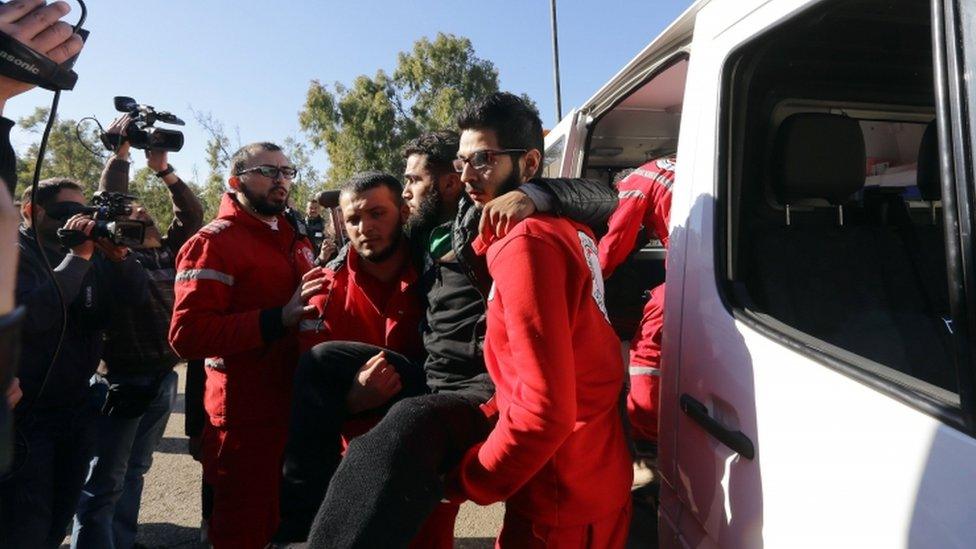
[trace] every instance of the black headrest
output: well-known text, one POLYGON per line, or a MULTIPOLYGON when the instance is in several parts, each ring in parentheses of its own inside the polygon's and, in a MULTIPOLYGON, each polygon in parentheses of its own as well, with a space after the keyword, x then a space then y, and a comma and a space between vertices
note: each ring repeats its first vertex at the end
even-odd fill
POLYGON ((936 122, 932 121, 928 125, 923 134, 919 148, 917 164, 917 186, 923 200, 932 201, 937 201, 941 199, 941 182, 938 155, 938 139, 936 122))
POLYGON ((781 203, 789 203, 798 199, 823 198, 834 204, 841 204, 864 185, 866 158, 863 134, 857 121, 840 115, 817 113, 799 113, 787 117, 778 129, 774 151, 775 171, 774 188, 781 203))

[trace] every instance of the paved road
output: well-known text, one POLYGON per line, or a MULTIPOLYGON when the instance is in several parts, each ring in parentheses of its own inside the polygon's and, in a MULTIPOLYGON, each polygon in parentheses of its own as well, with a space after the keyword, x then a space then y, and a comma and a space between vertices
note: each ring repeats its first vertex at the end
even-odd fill
MULTIPOLYGON (((187 438, 183 435, 184 421, 184 401, 183 384, 185 380, 185 368, 181 366, 178 370, 180 377, 180 392, 175 410, 169 422, 163 439, 154 457, 154 461, 146 480, 140 517, 140 529, 138 541, 152 548, 194 548, 199 545, 200 507, 199 488, 201 472, 200 466, 187 454, 187 438)), ((457 521, 456 532, 457 539, 456 548, 469 549, 493 547, 493 540, 500 526, 503 509, 502 505, 483 507, 468 503, 463 505, 457 521)))
MULTIPOLYGON (((187 439, 184 435, 184 395, 185 367, 181 366, 177 368, 180 376, 180 391, 175 409, 160 445, 154 455, 154 462, 146 478, 140 517, 140 529, 137 541, 151 548, 180 548, 187 549, 199 547, 200 505, 199 489, 201 473, 200 465, 191 458, 187 451, 187 439)), ((504 509, 502 503, 483 508, 469 502, 462 505, 455 527, 455 547, 462 549, 491 548, 499 530, 504 509)), ((653 517, 638 508, 632 530, 632 542, 629 547, 647 548, 653 546, 649 540, 653 539, 653 517)))

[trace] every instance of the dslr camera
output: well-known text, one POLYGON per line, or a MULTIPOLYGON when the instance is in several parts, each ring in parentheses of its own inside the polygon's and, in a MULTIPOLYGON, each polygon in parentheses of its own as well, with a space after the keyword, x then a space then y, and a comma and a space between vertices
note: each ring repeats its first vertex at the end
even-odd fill
POLYGON ((80 213, 91 214, 95 224, 89 236, 79 231, 59 229, 57 234, 63 246, 70 247, 78 245, 88 238, 95 239, 103 237, 120 246, 137 247, 143 243, 147 224, 141 221, 129 219, 132 210, 131 203, 136 197, 122 193, 106 191, 99 191, 94 194, 92 200, 92 206, 78 206, 75 212, 65 212, 65 215, 80 213))
POLYGON ((115 151, 124 140, 128 141, 132 147, 139 149, 175 152, 179 151, 185 142, 182 132, 176 130, 153 127, 157 122, 182 126, 186 123, 171 113, 163 111, 158 111, 151 105, 138 104, 132 97, 116 96, 114 100, 114 105, 117 111, 129 114, 132 118, 125 130, 125 135, 101 133, 100 138, 107 149, 115 151))

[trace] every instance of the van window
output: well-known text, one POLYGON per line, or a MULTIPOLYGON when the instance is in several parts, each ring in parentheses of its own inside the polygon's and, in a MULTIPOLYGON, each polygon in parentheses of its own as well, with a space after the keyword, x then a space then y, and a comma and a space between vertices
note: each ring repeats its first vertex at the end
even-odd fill
POLYGON ((958 379, 954 358, 955 333, 949 305, 945 242, 937 164, 938 144, 935 137, 933 69, 929 6, 921 2, 832 1, 748 46, 730 60, 725 78, 726 116, 730 118, 723 148, 730 158, 721 211, 731 222, 717 224, 723 238, 728 301, 766 328, 791 339, 811 354, 869 379, 905 390, 936 406, 959 408, 958 379))
POLYGON ((544 158, 543 160, 544 164, 542 177, 552 178, 560 176, 561 170, 561 164, 566 142, 566 137, 562 136, 558 140, 545 150, 544 158))

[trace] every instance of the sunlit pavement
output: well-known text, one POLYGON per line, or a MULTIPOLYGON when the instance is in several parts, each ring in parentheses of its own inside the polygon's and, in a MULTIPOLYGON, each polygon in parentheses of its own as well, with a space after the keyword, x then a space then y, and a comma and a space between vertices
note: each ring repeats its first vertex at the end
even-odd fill
MULTIPOLYGON (((145 481, 137 542, 151 548, 200 548, 200 495, 201 467, 187 453, 187 438, 184 434, 184 394, 185 368, 182 364, 177 369, 180 377, 179 394, 176 405, 145 481)), ((462 505, 455 527, 455 547, 459 549, 485 549, 494 547, 494 540, 500 528, 504 511, 502 503, 482 508, 469 502, 462 505)), ((648 548, 656 546, 653 542, 656 526, 652 510, 636 504, 629 548, 648 548)))

